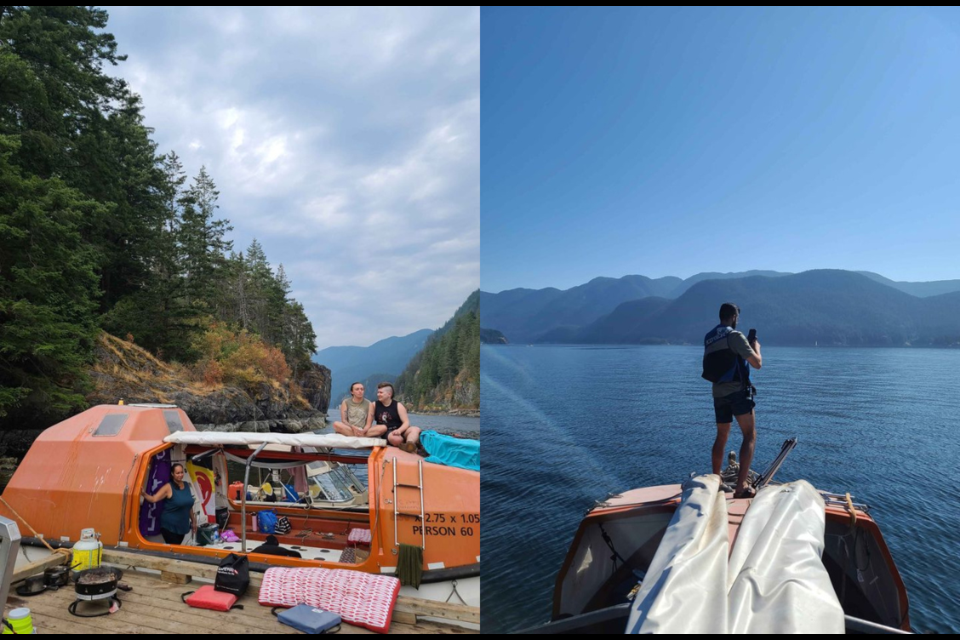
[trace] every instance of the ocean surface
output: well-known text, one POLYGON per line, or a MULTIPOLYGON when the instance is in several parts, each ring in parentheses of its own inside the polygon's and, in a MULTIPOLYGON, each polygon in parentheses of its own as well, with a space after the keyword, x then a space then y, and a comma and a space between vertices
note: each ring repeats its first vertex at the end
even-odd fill
MULTIPOLYGON (((433 430, 443 433, 452 434, 457 433, 479 440, 481 418, 472 417, 441 415, 409 414, 411 425, 419 427, 423 430, 433 430)), ((340 420, 340 404, 330 406, 327 416, 327 427, 323 432, 333 432, 332 427, 333 422, 340 420)))
MULTIPOLYGON (((709 383, 700 378, 702 348, 671 346, 482 346, 481 385, 485 442, 482 475, 483 533, 482 626, 485 632, 506 632, 549 621, 554 580, 582 516, 598 499, 629 488, 681 482, 691 472, 710 473, 710 451, 716 431, 709 383)), ((845 492, 870 505, 907 588, 914 630, 947 632, 960 627, 960 350, 803 348, 763 347, 764 367, 751 375, 757 388, 758 439, 753 469, 762 470, 777 455, 784 440, 795 435, 800 441, 775 478, 781 481, 805 478, 821 489, 845 492)), ((726 448, 739 451, 741 437, 735 424, 726 448)))

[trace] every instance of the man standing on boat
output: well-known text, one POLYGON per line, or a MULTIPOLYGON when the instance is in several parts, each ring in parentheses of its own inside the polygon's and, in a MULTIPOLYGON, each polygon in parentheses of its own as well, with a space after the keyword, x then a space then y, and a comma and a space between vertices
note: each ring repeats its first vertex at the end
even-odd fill
POLYGON ((378 425, 385 425, 388 443, 410 453, 416 452, 418 440, 421 430, 417 427, 410 426, 408 414, 403 404, 393 400, 394 390, 393 385, 388 382, 378 384, 377 399, 374 415, 378 425))
POLYGON ((712 381, 717 433, 712 452, 712 465, 714 474, 720 475, 724 451, 734 416, 740 426, 743 436, 743 441, 740 451, 740 469, 734 496, 738 498, 749 498, 755 496, 755 490, 747 484, 756 441, 753 388, 750 382, 748 364, 759 370, 762 365, 759 342, 755 338, 751 341, 736 329, 740 311, 736 304, 724 303, 719 312, 720 324, 708 333, 704 338, 703 378, 712 381))
POLYGON ((334 422, 333 428, 339 434, 351 437, 382 437, 387 429, 381 425, 373 425, 373 404, 364 398, 364 385, 358 381, 351 385, 351 398, 344 399, 341 405, 341 421, 334 422))

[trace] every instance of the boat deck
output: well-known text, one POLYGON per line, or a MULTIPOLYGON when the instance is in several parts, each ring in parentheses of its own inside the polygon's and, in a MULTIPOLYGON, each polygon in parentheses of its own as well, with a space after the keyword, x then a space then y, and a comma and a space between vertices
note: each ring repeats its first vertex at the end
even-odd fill
MULTIPOLYGON (((231 633, 241 634, 300 633, 291 627, 279 623, 268 607, 259 605, 257 598, 262 574, 251 573, 251 584, 246 595, 238 601, 245 608, 224 612, 190 608, 180 600, 182 594, 209 583, 217 567, 181 561, 141 557, 113 552, 109 563, 124 569, 123 582, 133 587, 131 592, 117 592, 123 606, 113 614, 100 617, 82 618, 71 615, 67 609, 75 599, 75 591, 71 586, 29 597, 18 596, 12 588, 6 604, 5 614, 16 607, 28 607, 31 611, 33 623, 39 634, 63 633, 68 634, 208 634, 231 633), (197 576, 205 581, 190 580, 189 576, 197 576), (128 561, 140 565, 135 570, 128 561)), ((470 623, 479 622, 479 609, 400 596, 397 602, 389 633, 419 633, 423 634, 478 633, 461 626, 426 620, 440 618, 470 623)), ((80 612, 93 612, 106 609, 105 602, 81 603, 80 612)), ((369 630, 343 623, 340 633, 374 633, 369 630)))

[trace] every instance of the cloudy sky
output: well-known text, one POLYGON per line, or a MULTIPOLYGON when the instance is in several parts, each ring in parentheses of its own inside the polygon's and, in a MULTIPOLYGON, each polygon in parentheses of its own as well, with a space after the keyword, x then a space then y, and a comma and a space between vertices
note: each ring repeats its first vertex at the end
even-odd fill
POLYGON ((107 30, 116 36, 120 52, 130 57, 116 69, 144 99, 146 121, 162 151, 176 150, 191 177, 205 164, 220 189, 220 216, 231 220, 235 249, 245 249, 254 237, 260 241, 274 267, 282 263, 316 330, 318 348, 336 345, 367 345, 384 338, 442 325, 479 284, 480 21, 479 8, 113 8, 107 30))

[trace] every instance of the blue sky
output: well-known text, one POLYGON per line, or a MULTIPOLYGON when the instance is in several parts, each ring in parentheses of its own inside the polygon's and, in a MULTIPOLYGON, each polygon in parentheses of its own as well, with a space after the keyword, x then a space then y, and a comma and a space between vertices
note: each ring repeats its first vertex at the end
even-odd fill
POLYGON ((483 9, 481 22, 482 180, 481 288, 493 292, 518 287, 575 286, 598 276, 689 276, 702 271, 765 269, 794 272, 814 268, 871 270, 897 280, 917 281, 960 278, 960 13, 955 9, 483 9))
POLYGON ((480 199, 480 8, 127 7, 111 7, 107 30, 116 36, 119 52, 130 57, 109 72, 123 76, 144 99, 146 124, 152 127, 161 152, 176 150, 191 177, 204 164, 220 189, 219 214, 232 222, 235 248, 242 251, 257 237, 275 269, 281 262, 316 331, 318 347, 370 344, 384 338, 441 326, 479 285, 480 199))

